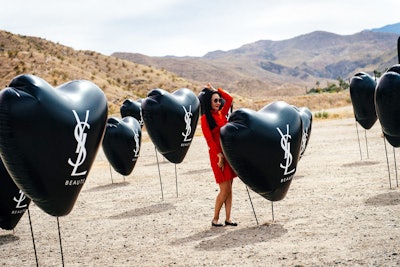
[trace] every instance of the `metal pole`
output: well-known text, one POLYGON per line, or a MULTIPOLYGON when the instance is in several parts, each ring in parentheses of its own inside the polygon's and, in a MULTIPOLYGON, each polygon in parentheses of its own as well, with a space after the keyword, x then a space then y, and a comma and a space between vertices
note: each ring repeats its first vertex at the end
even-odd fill
POLYGON ((397 164, 396 157, 395 148, 393 147, 394 160, 395 168, 396 180, 396 184, 398 188, 398 177, 397 168, 397 164))
POLYGON ((274 223, 274 210, 273 201, 271 201, 272 215, 272 220, 274 223))
POLYGON ((356 129, 358 140, 360 155, 362 161, 362 157, 361 148, 360 139, 358 129, 357 121, 355 122, 356 124, 356 129))
POLYGON ((247 185, 246 188, 250 202, 253 212, 254 215, 256 220, 257 225, 259 225, 259 224, 255 211, 252 201, 252 199, 251 199, 249 191, 247 185))
POLYGON ((59 217, 57 217, 57 221, 58 231, 59 237, 60 249, 62 262, 62 266, 66 266, 64 264, 64 259, 62 245, 61 236, 59 222, 59 217))
POLYGON ((113 185, 113 181, 112 170, 111 165, 109 162, 110 175, 112 183, 113 185))
POLYGON ((176 165, 178 164, 175 164, 175 171, 176 185, 176 195, 178 198, 178 184, 177 173, 177 169, 176 165))
POLYGON ((36 261, 36 265, 37 267, 39 266, 38 263, 37 253, 36 248, 34 236, 33 231, 31 218, 30 213, 29 207, 27 210, 28 212, 29 223, 30 225, 31 233, 33 244, 34 252, 36 261))
POLYGON ((383 138, 384 142, 385 151, 386 155, 387 165, 389 180, 390 190, 391 188, 391 179, 390 174, 389 163, 386 144, 386 139, 384 136, 384 140, 383 138))
POLYGON ((161 192, 162 200, 164 200, 163 195, 163 188, 162 184, 161 175, 159 163, 157 152, 157 150, 155 146, 155 150, 157 162, 158 169, 160 182, 161 192))
POLYGON ((365 140, 366 144, 367 158, 368 159, 369 159, 369 155, 368 146, 367 136, 366 132, 368 131, 364 130, 365 140))

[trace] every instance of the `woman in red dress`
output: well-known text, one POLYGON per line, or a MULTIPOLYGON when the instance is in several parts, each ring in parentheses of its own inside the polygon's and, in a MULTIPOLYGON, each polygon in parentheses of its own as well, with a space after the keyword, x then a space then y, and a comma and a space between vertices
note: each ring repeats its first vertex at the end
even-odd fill
POLYGON ((226 213, 225 225, 237 226, 237 223, 232 222, 230 217, 232 205, 232 188, 233 178, 238 177, 232 169, 223 154, 220 142, 220 128, 227 123, 227 116, 231 107, 233 99, 231 95, 221 88, 215 89, 209 83, 199 96, 201 107, 201 128, 209 149, 209 154, 211 166, 215 177, 216 182, 219 186, 220 190, 215 202, 214 216, 212 222, 212 226, 219 227, 224 225, 219 222, 219 216, 222 206, 225 205, 225 215, 226 213))

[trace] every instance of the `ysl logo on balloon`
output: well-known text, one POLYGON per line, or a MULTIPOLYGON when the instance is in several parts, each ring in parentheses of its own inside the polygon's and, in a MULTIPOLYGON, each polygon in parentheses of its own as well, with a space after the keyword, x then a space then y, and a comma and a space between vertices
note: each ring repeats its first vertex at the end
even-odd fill
POLYGON ((139 134, 137 130, 134 130, 134 134, 135 148, 133 151, 134 153, 134 158, 131 160, 134 161, 139 155, 140 147, 139 138, 139 134))
POLYGON ((26 208, 27 206, 27 204, 23 204, 22 206, 22 203, 26 198, 25 194, 20 190, 19 191, 19 198, 15 197, 12 199, 17 203, 15 207, 15 208, 19 209, 26 208))
POLYGON ((144 124, 143 115, 142 114, 142 110, 140 107, 140 120, 138 121, 141 126, 145 125, 144 124))
MULTIPOLYGON (((189 111, 188 109, 187 111, 185 106, 182 106, 185 112, 184 119, 184 120, 186 124, 186 132, 182 132, 182 136, 184 137, 183 142, 189 142, 193 139, 191 138, 187 138, 190 136, 191 132, 191 120, 193 115, 191 109, 191 104, 189 107, 189 111)), ((188 144, 182 143, 181 146, 186 146, 190 144, 188 144)))
POLYGON ((287 123, 286 128, 287 131, 285 135, 279 128, 276 128, 280 134, 281 136, 281 147, 284 151, 285 152, 284 154, 285 164, 282 164, 281 162, 280 166, 283 170, 284 168, 284 175, 288 175, 293 173, 294 171, 295 173, 295 168, 289 170, 289 166, 290 167, 292 163, 293 157, 290 150, 290 144, 289 139, 291 139, 291 135, 289 133, 289 126, 287 123))
POLYGON ((301 154, 305 152, 303 151, 305 151, 308 137, 308 133, 305 131, 303 131, 302 139, 301 144, 301 148, 300 152, 301 154))
POLYGON ((77 142, 77 146, 75 152, 76 153, 78 154, 75 163, 70 157, 68 160, 68 164, 72 166, 73 168, 72 173, 71 171, 71 176, 79 176, 87 174, 87 170, 79 172, 77 172, 79 166, 81 166, 84 162, 86 158, 86 154, 87 154, 85 146, 86 143, 87 133, 84 132, 86 128, 90 129, 90 126, 87 121, 88 121, 89 115, 89 110, 86 110, 86 112, 85 121, 81 122, 79 117, 76 111, 72 110, 73 113, 75 117, 77 123, 74 130, 74 136, 77 142))

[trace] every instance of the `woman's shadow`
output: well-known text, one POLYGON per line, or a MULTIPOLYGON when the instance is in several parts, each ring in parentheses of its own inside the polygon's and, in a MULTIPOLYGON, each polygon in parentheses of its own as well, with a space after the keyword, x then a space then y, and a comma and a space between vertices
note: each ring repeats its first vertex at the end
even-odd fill
POLYGON ((240 247, 255 243, 266 242, 284 235, 287 231, 282 225, 273 223, 274 224, 266 224, 230 231, 226 231, 225 227, 210 229, 185 238, 178 239, 171 243, 174 245, 198 240, 202 241, 194 247, 200 250, 214 251, 230 249, 236 247, 240 247), (218 235, 212 239, 211 237, 218 235))

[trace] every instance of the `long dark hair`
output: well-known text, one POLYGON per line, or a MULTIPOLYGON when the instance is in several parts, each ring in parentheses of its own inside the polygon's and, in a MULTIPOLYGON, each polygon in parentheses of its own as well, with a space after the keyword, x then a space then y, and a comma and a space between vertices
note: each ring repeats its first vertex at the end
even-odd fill
MULTIPOLYGON (((211 130, 215 128, 217 125, 211 113, 211 108, 212 110, 211 103, 212 95, 217 94, 221 97, 220 93, 218 91, 212 90, 208 88, 204 88, 200 93, 198 97, 200 101, 201 109, 201 115, 205 115, 209 126, 211 130)), ((220 110, 223 106, 224 101, 223 103, 222 101, 220 108, 220 110)))

